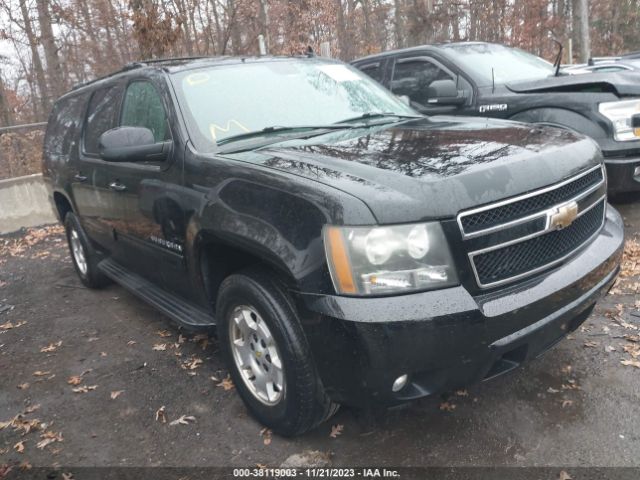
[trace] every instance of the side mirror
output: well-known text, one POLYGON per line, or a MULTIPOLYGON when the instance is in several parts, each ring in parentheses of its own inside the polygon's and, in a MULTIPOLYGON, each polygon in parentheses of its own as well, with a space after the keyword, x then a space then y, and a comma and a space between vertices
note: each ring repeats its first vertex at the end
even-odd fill
POLYGON ((456 83, 450 79, 446 79, 444 80, 435 80, 428 86, 427 90, 428 104, 444 105, 462 105, 465 101, 465 97, 457 89, 456 83))
POLYGON ((162 142, 155 142, 154 135, 150 129, 143 127, 124 126, 112 129, 105 132, 100 136, 99 143, 99 152, 103 160, 111 162, 143 162, 147 161, 156 162, 163 162, 167 157, 172 145, 172 141, 162 142))

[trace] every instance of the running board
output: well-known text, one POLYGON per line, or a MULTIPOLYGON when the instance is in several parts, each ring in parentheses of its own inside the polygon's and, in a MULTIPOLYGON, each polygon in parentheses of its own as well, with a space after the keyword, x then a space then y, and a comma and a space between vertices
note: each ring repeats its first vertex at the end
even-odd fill
POLYGON ((190 303, 158 287, 147 280, 123 267, 112 259, 108 258, 103 260, 98 264, 98 268, 108 277, 141 299, 147 302, 183 326, 191 328, 206 328, 215 326, 215 320, 213 314, 190 303))

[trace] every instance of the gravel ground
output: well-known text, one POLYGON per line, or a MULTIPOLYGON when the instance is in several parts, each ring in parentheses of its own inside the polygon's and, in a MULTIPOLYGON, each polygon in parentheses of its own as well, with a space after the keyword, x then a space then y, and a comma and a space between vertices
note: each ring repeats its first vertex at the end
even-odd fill
MULTIPOLYGON (((639 258, 627 256, 626 277, 603 299, 583 327, 545 356, 508 375, 448 396, 425 399, 374 417, 347 408, 313 432, 292 440, 272 436, 249 416, 226 377, 214 339, 183 332, 163 316, 116 285, 94 292, 83 287, 76 277, 59 227, 0 237, 0 304, 15 307, 0 314, 0 480, 11 466, 6 478, 18 478, 22 467, 145 466, 278 466, 292 455, 312 451, 317 464, 403 466, 545 466, 569 469, 581 466, 640 466, 640 369, 620 362, 640 360, 636 339, 640 332, 639 258), (184 415, 181 423, 171 424, 184 415)), ((640 231, 640 197, 630 197, 616 204, 625 217, 630 254, 640 231)))

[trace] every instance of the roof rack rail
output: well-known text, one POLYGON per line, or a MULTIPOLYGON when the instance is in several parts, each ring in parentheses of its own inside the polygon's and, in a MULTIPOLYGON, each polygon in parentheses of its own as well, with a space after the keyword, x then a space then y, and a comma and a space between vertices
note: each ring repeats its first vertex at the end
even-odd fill
POLYGON ((142 68, 150 64, 154 64, 166 62, 188 60, 194 60, 208 58, 207 56, 190 56, 186 57, 175 57, 169 58, 147 59, 144 60, 131 62, 124 65, 121 69, 95 79, 77 84, 72 87, 72 90, 76 90, 83 87, 87 86, 99 81, 127 71, 139 68, 142 68))

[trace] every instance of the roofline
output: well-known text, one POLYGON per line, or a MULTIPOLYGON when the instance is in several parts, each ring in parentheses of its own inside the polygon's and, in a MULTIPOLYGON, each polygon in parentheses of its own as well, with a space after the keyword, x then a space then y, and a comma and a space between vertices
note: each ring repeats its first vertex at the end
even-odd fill
POLYGON ((351 63, 382 58, 391 55, 395 55, 401 53, 424 50, 424 49, 439 50, 443 47, 461 45, 471 45, 473 44, 482 45, 480 44, 489 45, 493 44, 500 45, 493 42, 475 41, 462 41, 458 42, 446 42, 430 44, 426 44, 391 50, 358 58, 349 62, 351 63))

